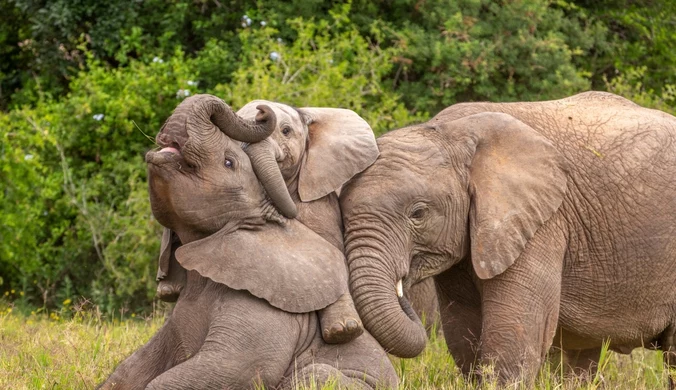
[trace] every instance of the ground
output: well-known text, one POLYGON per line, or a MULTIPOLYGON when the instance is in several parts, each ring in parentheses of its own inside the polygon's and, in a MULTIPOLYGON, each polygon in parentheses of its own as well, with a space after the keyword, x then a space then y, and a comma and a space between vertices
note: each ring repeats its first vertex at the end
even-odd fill
MULTIPOLYGON (((119 362, 148 340, 164 321, 162 314, 145 319, 139 318, 104 320, 97 313, 78 314, 72 319, 65 320, 56 315, 32 314, 28 316, 12 313, 8 308, 0 313, 0 389, 91 389, 108 375, 119 362)), ((537 380, 536 389, 666 389, 667 373, 662 367, 662 353, 637 349, 631 356, 608 353, 601 363, 601 373, 591 382, 584 385, 568 379, 562 382, 561 372, 551 365, 542 370, 537 380)), ((475 389, 473 385, 464 381, 447 352, 442 338, 435 337, 430 342, 424 353, 416 359, 392 359, 401 380, 401 389, 475 389)), ((481 389, 494 389, 496 384, 486 383, 481 389)), ((326 389, 336 388, 330 385, 326 389)))

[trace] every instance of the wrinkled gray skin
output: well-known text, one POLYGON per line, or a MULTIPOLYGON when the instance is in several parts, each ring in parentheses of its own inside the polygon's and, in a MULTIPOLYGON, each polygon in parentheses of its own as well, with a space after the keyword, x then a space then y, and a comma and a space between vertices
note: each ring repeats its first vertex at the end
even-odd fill
POLYGON ((595 366, 603 340, 610 340, 610 349, 623 352, 643 346, 665 350, 665 362, 675 364, 674 339, 676 316, 676 118, 659 111, 646 109, 613 94, 589 92, 561 100, 529 103, 467 103, 450 106, 427 123, 393 131, 377 139, 381 154, 374 164, 343 187, 340 198, 346 232, 345 241, 353 298, 366 328, 390 353, 405 357, 416 356, 426 345, 425 331, 395 292, 396 282, 403 279, 404 290, 427 277, 435 278, 443 328, 449 350, 465 375, 479 363, 493 363, 503 382, 533 378, 552 344, 565 350, 570 364, 580 371, 595 366))
MULTIPOLYGON (((322 339, 316 310, 334 301, 344 293, 346 275, 342 253, 298 221, 284 219, 272 204, 254 172, 266 168, 253 166, 240 144, 224 134, 233 123, 215 121, 211 115, 215 105, 224 110, 230 109, 213 96, 196 95, 181 103, 156 138, 162 150, 147 153, 151 207, 154 215, 166 229, 162 245, 170 260, 187 269, 186 282, 171 316, 151 340, 119 365, 115 371, 100 387, 104 389, 240 389, 263 385, 267 388, 292 388, 298 383, 321 383, 330 377, 351 388, 396 387, 398 380, 385 352, 367 332, 348 344, 328 345, 322 339), (220 130, 210 122, 219 123, 220 130)), ((274 118, 261 106, 260 126, 274 126, 274 118)), ((280 172, 273 160, 270 165, 280 172)))
MULTIPOLYGON (((237 115, 246 120, 253 120, 259 112, 257 106, 270 107, 278 122, 266 146, 269 155, 275 156, 290 194, 298 211, 296 219, 331 243, 342 252, 344 249, 342 219, 336 191, 342 184, 374 162, 378 154, 376 141, 370 126, 353 111, 345 109, 309 107, 297 108, 281 103, 263 100, 254 100, 237 111, 237 115)), ((334 304, 319 312, 323 338, 330 343, 344 343, 356 338, 363 332, 363 327, 348 291, 334 304)))

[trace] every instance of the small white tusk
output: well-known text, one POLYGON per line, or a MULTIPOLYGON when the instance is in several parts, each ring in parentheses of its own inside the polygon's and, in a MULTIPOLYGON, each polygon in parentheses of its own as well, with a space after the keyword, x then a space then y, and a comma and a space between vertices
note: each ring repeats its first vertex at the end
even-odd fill
POLYGON ((404 297, 403 296, 403 285, 402 280, 399 280, 397 283, 396 288, 397 296, 400 298, 404 297))

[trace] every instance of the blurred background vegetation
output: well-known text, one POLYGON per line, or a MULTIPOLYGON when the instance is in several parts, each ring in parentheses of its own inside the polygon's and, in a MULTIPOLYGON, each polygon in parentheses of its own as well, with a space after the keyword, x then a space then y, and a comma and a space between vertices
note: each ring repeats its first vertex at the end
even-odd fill
POLYGON ((353 109, 367 120, 378 133, 428 118, 444 107, 459 102, 483 100, 500 101, 556 99, 591 89, 613 91, 644 105, 674 113, 676 101, 676 2, 669 0, 354 0, 350 2, 307 0, 283 1, 203 0, 0 0, 0 205, 0 298, 16 309, 66 312, 93 303, 105 314, 139 313, 150 310, 153 301, 160 230, 149 211, 143 153, 153 147, 152 137, 180 100, 194 93, 215 93, 237 109, 254 98, 272 99, 300 106, 335 106, 353 109))

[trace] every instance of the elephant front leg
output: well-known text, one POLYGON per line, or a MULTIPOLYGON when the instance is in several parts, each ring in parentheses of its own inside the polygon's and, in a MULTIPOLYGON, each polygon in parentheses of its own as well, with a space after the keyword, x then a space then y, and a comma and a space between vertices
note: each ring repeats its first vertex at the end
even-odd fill
POLYGON ((98 386, 97 389, 126 390, 145 389, 147 384, 167 369, 173 365, 173 356, 177 346, 176 337, 172 334, 171 325, 168 320, 164 325, 147 343, 118 365, 114 372, 107 378, 105 382, 98 386))
POLYGON ((478 358, 479 338, 481 334, 481 298, 468 270, 468 262, 464 262, 435 277, 441 322, 447 347, 461 371, 466 377, 470 376, 478 358))
POLYGON ((340 297, 336 302, 319 311, 319 316, 323 340, 330 344, 339 344, 346 343, 355 339, 363 333, 363 327, 349 292, 347 292, 340 297))
POLYGON ((515 263, 503 273, 491 279, 482 281, 482 331, 479 350, 482 365, 492 365, 500 383, 511 383, 523 380, 530 382, 534 379, 553 341, 557 326, 561 291, 561 280, 563 257, 565 247, 562 239, 558 246, 555 242, 545 242, 540 246, 536 240, 530 242, 515 263))

